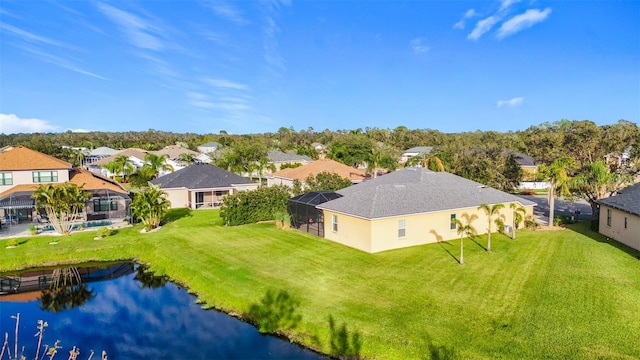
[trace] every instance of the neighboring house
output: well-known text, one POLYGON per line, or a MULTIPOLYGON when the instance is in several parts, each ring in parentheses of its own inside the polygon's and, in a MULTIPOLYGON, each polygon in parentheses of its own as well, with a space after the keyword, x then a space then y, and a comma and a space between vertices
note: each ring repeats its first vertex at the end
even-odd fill
POLYGON ((327 147, 321 143, 315 142, 310 145, 317 151, 317 152, 320 159, 324 159, 326 157, 327 151, 327 147))
POLYGON ((186 207, 191 209, 195 209, 203 207, 216 207, 220 205, 225 196, 248 190, 254 190, 260 185, 248 179, 209 164, 195 164, 174 172, 151 181, 154 185, 160 185, 160 188, 167 193, 167 198, 171 203, 172 208, 186 207))
POLYGON ((85 166, 115 154, 119 151, 108 147, 99 147, 92 150, 85 157, 83 161, 85 166))
MULTIPOLYGON (((270 164, 273 164, 276 170, 274 171, 279 171, 282 165, 287 163, 294 164, 298 163, 304 165, 313 162, 313 159, 305 155, 300 155, 292 153, 286 153, 281 151, 275 150, 269 150, 267 156, 268 160, 270 164)), ((270 173, 271 171, 266 172, 270 173)))
MULTIPOLYGON (((380 177, 337 191, 340 197, 315 206, 323 212, 324 238, 370 253, 455 239, 460 237, 453 219, 457 219, 466 224, 465 216, 478 216, 471 224, 479 234, 485 234, 487 230, 487 217, 483 210, 477 210, 481 204, 504 204, 505 208, 500 211, 500 216, 506 225, 512 224, 513 210, 508 207, 513 203, 523 206, 528 214, 532 214, 535 203, 464 178, 445 172, 433 172, 425 169, 412 167, 402 169, 380 177)), ((494 232, 497 225, 493 224, 494 232)))
POLYGON ((531 180, 535 179, 536 175, 538 172, 538 166, 534 158, 528 155, 508 149, 503 150, 503 156, 507 157, 514 154, 515 160, 523 171, 525 180, 531 180))
POLYGON ((220 143, 214 142, 213 141, 201 145, 197 147, 197 150, 201 153, 208 154, 216 151, 221 145, 220 143))
POLYGON ((617 167, 621 167, 626 165, 630 163, 631 157, 631 153, 633 149, 632 145, 627 147, 620 153, 610 153, 605 156, 605 162, 609 165, 614 165, 617 167))
POLYGON ((135 148, 130 148, 121 150, 107 157, 90 164, 87 167, 88 170, 97 174, 108 177, 113 177, 121 174, 115 174, 104 168, 105 165, 113 161, 117 157, 121 155, 127 156, 131 162, 135 170, 143 166, 145 162, 145 157, 148 152, 149 151, 141 149, 135 148))
POLYGON ((419 156, 426 155, 430 154, 433 151, 433 147, 429 146, 417 146, 419 147, 414 147, 406 150, 401 156, 400 161, 400 163, 405 163, 411 158, 415 156, 419 156))
POLYGON ((7 214, 15 215, 21 221, 33 221, 33 215, 35 211, 35 203, 32 195, 39 185, 48 183, 57 184, 69 181, 80 186, 84 185, 84 189, 90 192, 92 196, 87 202, 85 212, 85 218, 89 220, 101 218, 123 218, 127 213, 130 200, 128 192, 116 182, 82 169, 72 169, 71 164, 61 160, 24 147, 19 146, 0 153, 0 197, 0 210, 3 220, 7 214))
POLYGON ((602 199, 598 201, 600 205, 599 232, 608 237, 616 240, 632 248, 640 251, 640 183, 636 183, 619 191, 617 195, 602 199))
POLYGON ((267 176, 267 186, 282 184, 289 186, 293 186, 294 180, 298 180, 303 183, 308 176, 317 176, 319 173, 324 172, 334 173, 355 183, 361 182, 367 178, 367 174, 363 171, 335 161, 330 159, 321 159, 296 168, 286 168, 276 172, 267 176))
POLYGON ((211 159, 208 155, 203 153, 194 151, 177 145, 170 145, 160 150, 150 152, 159 155, 166 155, 169 159, 178 164, 178 168, 175 168, 176 171, 186 166, 187 165, 182 163, 178 158, 183 154, 188 154, 193 156, 197 161, 205 163, 210 163, 211 159))

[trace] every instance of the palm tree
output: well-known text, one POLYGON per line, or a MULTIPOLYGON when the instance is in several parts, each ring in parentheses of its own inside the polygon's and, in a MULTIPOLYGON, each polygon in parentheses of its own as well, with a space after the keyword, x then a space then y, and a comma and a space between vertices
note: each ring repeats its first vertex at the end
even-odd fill
POLYGON ((142 221, 146 230, 148 231, 158 227, 163 217, 170 206, 170 202, 166 197, 166 192, 160 189, 159 185, 154 185, 149 183, 149 188, 135 194, 131 205, 131 209, 134 216, 142 221))
POLYGON ((476 214, 471 215, 471 216, 465 213, 460 216, 466 220, 466 225, 458 219, 452 219, 452 221, 456 226, 456 230, 460 238, 460 255, 459 264, 462 265, 464 264, 464 255, 463 242, 464 238, 472 239, 477 233, 475 228, 470 224, 478 218, 476 214))
POLYGON ((85 191, 82 187, 72 183, 67 182, 63 184, 51 184, 41 185, 37 188, 32 196, 35 200, 37 208, 44 208, 50 222, 56 231, 61 234, 70 234, 73 224, 80 216, 80 211, 84 209, 86 202, 92 195, 85 191))
POLYGON ((124 155, 117 155, 112 162, 114 163, 116 167, 118 172, 122 177, 122 182, 126 182, 126 178, 134 171, 134 167, 132 161, 128 156, 124 155))
POLYGON ((149 165, 150 168, 153 169, 156 179, 161 171, 174 171, 174 168, 170 165, 165 162, 168 157, 165 153, 164 155, 158 155, 150 153, 146 153, 145 158, 146 165, 149 165))
MULTIPOLYGON (((492 206, 482 203, 478 208, 478 210, 483 210, 487 216, 488 224, 487 232, 488 238, 487 251, 491 252, 491 237, 493 217, 499 215, 501 209, 505 207, 504 204, 495 204, 492 206)), ((501 219, 497 219, 497 221, 501 219)))
POLYGON ((179 155, 178 160, 184 163, 188 166, 194 163, 196 160, 195 156, 192 154, 187 153, 183 153, 179 155))
POLYGON ((275 165, 269 163, 269 159, 266 157, 262 157, 254 164, 253 165, 253 169, 257 171, 259 176, 259 182, 261 186, 262 184, 262 176, 265 170, 267 169, 273 171, 271 172, 275 171, 275 165))
POLYGON ((520 205, 515 203, 511 203, 509 207, 513 210, 512 235, 512 239, 516 239, 516 230, 522 222, 526 213, 526 209, 520 205))
POLYGON ((573 160, 569 158, 554 161, 550 166, 542 166, 539 171, 547 178, 550 184, 548 196, 549 212, 549 220, 548 224, 549 226, 553 225, 554 213, 554 203, 556 192, 557 192, 561 195, 570 195, 570 193, 568 185, 571 178, 568 173, 570 168, 573 164, 573 160))
POLYGON ((120 165, 114 161, 112 161, 102 165, 102 168, 106 169, 111 175, 111 179, 115 179, 116 174, 117 175, 120 168, 120 165))
POLYGON ((433 171, 442 172, 446 171, 444 165, 442 161, 438 156, 432 155, 430 156, 425 156, 421 161, 421 166, 426 169, 432 170, 433 171))

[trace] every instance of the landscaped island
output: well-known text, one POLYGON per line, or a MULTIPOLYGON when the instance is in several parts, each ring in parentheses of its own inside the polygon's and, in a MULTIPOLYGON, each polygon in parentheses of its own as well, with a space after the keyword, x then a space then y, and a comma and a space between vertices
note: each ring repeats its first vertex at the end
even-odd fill
POLYGON ((49 245, 51 237, 34 237, 12 249, 0 246, 0 272, 53 264, 128 259, 150 264, 155 272, 167 275, 197 293, 204 307, 215 307, 245 318, 252 317, 263 331, 278 331, 292 340, 325 353, 350 355, 381 359, 434 358, 555 358, 559 359, 640 358, 640 345, 636 338, 640 331, 640 254, 588 230, 588 225, 578 224, 559 231, 519 231, 517 241, 494 233, 491 253, 485 252, 486 236, 478 238, 478 245, 465 239, 465 266, 460 266, 454 257, 460 242, 452 241, 373 254, 369 254, 300 232, 279 230, 271 223, 224 228, 216 210, 192 211, 179 209, 169 212, 170 221, 159 231, 140 235, 139 227, 119 229, 116 234, 94 242, 95 232, 83 232, 58 238, 58 245, 49 245))

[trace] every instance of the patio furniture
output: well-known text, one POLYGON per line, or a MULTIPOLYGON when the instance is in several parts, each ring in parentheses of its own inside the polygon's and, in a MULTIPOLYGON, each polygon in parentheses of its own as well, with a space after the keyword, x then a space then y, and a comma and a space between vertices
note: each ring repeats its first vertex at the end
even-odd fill
POLYGON ((10 223, 11 220, 10 215, 5 215, 3 221, 4 224, 10 223))
POLYGON ((14 224, 18 224, 19 222, 18 216, 17 214, 13 214, 11 218, 11 222, 14 224))

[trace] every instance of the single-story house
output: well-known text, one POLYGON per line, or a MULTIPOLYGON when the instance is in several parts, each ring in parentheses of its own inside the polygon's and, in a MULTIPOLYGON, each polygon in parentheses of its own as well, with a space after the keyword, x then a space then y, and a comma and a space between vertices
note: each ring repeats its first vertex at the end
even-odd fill
POLYGON ((173 170, 178 170, 184 167, 185 163, 184 165, 179 159, 182 154, 192 155, 197 162, 210 163, 212 159, 206 154, 188 149, 178 145, 169 145, 160 150, 150 152, 157 155, 166 155, 168 159, 173 161, 179 164, 179 167, 173 170))
POLYGON ((156 185, 160 185, 160 188, 167 193, 167 198, 171 203, 172 208, 186 207, 191 209, 195 209, 205 207, 216 207, 220 206, 224 197, 231 194, 235 194, 241 191, 254 190, 260 185, 250 180, 210 164, 194 164, 174 172, 160 177, 150 182, 156 185))
MULTIPOLYGON (((504 204, 505 208, 499 211, 499 216, 507 226, 512 224, 514 214, 509 204, 516 204, 525 208, 527 214, 532 214, 535 203, 467 179, 445 172, 435 172, 420 168, 408 167, 352 186, 338 191, 339 197, 315 206, 323 212, 324 238, 370 253, 455 239, 459 238, 456 225, 452 220, 457 219, 466 224, 467 218, 476 218, 470 222, 479 235, 487 233, 487 217, 484 211, 477 208, 482 204, 504 204)), ((496 229, 495 223, 492 229, 496 229)))
POLYGON ((632 248, 640 251, 640 182, 620 190, 617 195, 599 200, 600 209, 599 228, 599 232, 608 237, 616 240, 632 248))
POLYGON ((201 145, 197 147, 197 150, 201 153, 208 154, 213 152, 217 150, 221 145, 220 143, 213 141, 212 141, 201 145))
POLYGON ((85 156, 83 161, 83 165, 87 165, 95 162, 115 154, 119 151, 108 147, 99 147, 92 150, 85 156))
POLYGON ((281 151, 275 150, 271 150, 267 152, 267 156, 269 163, 274 165, 276 171, 280 170, 282 165, 287 163, 291 164, 295 164, 297 163, 303 165, 313 162, 313 159, 305 155, 300 155, 293 153, 286 153, 281 151))
POLYGON ((267 185, 269 186, 282 184, 289 186, 293 186, 294 179, 303 183, 308 176, 317 176, 318 173, 325 172, 334 173, 355 183, 361 182, 367 178, 367 174, 363 171, 338 162, 330 159, 320 159, 296 168, 286 168, 271 174, 267 176, 267 185))
POLYGON ((516 162, 524 172, 524 178, 529 180, 533 179, 538 172, 538 166, 534 158, 526 154, 521 153, 510 149, 505 149, 502 154, 506 157, 512 155, 514 156, 516 162))

